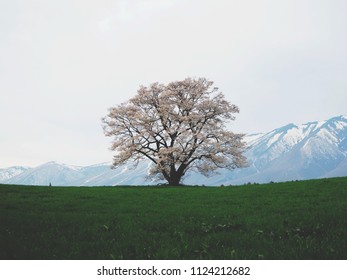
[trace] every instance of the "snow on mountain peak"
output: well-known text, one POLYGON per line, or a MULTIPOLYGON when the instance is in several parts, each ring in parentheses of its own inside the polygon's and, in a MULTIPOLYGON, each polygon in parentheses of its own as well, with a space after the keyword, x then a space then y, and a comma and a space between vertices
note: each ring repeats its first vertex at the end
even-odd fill
POLYGON ((2 182, 10 179, 32 168, 19 166, 14 166, 12 167, 7 168, 3 169, 0 169, 0 182, 2 182))
POLYGON ((45 163, 39 166, 40 167, 47 168, 45 167, 60 168, 64 168, 77 171, 82 169, 83 167, 80 166, 70 165, 64 163, 60 163, 56 161, 52 161, 45 163))

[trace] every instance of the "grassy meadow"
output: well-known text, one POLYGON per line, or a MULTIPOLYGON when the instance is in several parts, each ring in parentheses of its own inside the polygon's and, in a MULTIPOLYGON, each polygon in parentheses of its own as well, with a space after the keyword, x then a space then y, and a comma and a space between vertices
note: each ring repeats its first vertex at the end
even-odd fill
POLYGON ((347 259, 347 177, 318 180, 228 187, 113 187, 62 187, 12 186, 0 185, 0 259, 205 259, 347 259))

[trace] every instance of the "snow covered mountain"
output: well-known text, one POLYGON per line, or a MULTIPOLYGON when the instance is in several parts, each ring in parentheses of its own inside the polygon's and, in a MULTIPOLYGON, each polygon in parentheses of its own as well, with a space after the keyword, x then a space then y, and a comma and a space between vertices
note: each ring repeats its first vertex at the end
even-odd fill
POLYGON ((16 167, 12 167, 1 169, 0 170, 0 182, 2 182, 10 179, 30 169, 31 168, 27 167, 15 166, 16 167))
MULTIPOLYGON (((154 184, 154 182, 148 181, 146 179, 150 165, 148 161, 142 161, 135 170, 130 164, 116 169, 111 169, 111 163, 103 163, 84 167, 62 164, 55 162, 49 162, 34 168, 26 170, 16 175, 4 177, 4 179, 0 179, 0 183, 12 184, 35 185, 72 186, 93 186, 126 185, 135 185, 154 184)), ((4 174, 8 169, 3 169, 4 174)))
POLYGON ((322 122, 312 122, 298 126, 293 124, 290 124, 265 134, 254 136, 249 138, 249 144, 251 148, 246 155, 251 166, 241 172, 243 176, 234 180, 235 183, 248 181, 251 182, 262 182, 295 180, 328 177, 335 176, 347 176, 347 116, 338 116, 322 122))
POLYGON ((35 168, 31 168, 9 179, 4 181, 4 182, 12 184, 37 185, 49 185, 50 183, 60 185, 70 185, 72 181, 77 181, 78 179, 82 179, 83 176, 80 171, 83 167, 71 166, 54 162, 49 162, 35 168))
POLYGON ((157 183, 146 179, 151 163, 147 161, 141 161, 135 169, 131 164, 126 165, 115 169, 111 169, 111 163, 106 163, 85 167, 81 170, 84 175, 83 180, 76 181, 74 185, 81 186, 92 186, 127 185, 142 185, 153 184, 157 183))
MULTIPOLYGON (((325 121, 308 123, 301 125, 290 124, 264 134, 249 135, 244 138, 250 147, 246 154, 249 163, 249 167, 232 171, 222 169, 218 174, 207 178, 197 173, 188 174, 184 181, 185 184, 198 185, 219 185, 242 184, 250 182, 263 182, 296 180, 328 177, 347 176, 347 116, 338 116, 325 121)), ((114 169, 110 169, 110 163, 106 163, 84 167, 72 166, 50 162, 34 168, 14 167, 0 170, 0 182, 12 184, 40 185, 73 186, 133 185, 146 185, 159 183, 146 180, 151 163, 143 160, 134 170, 131 164, 114 169)))

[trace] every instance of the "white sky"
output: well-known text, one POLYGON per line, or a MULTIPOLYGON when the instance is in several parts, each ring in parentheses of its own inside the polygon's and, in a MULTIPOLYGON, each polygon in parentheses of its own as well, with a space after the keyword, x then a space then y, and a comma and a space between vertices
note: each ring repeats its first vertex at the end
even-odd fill
POLYGON ((107 114, 107 109, 124 101, 135 95, 140 84, 147 85, 156 81, 165 83, 189 77, 205 77, 213 80, 230 101, 239 106, 241 112, 231 127, 233 131, 246 133, 265 132, 292 122, 297 123, 320 120, 347 113, 347 0, 115 0, 0 0, 0 168, 16 165, 34 166, 53 160, 76 165, 88 165, 112 160, 112 153, 108 150, 110 139, 104 136, 101 126, 101 118, 107 114))

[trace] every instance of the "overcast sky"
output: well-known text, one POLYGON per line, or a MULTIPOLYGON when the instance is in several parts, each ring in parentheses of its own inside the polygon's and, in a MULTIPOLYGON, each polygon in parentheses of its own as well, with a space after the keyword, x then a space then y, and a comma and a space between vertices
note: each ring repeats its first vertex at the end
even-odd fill
POLYGON ((124 101, 135 95, 139 85, 147 85, 156 81, 166 83, 188 77, 205 77, 214 81, 229 101, 239 106, 240 113, 230 127, 233 131, 247 133, 266 132, 292 122, 299 124, 315 120, 324 120, 337 115, 347 114, 347 1, 342 0, 138 0, 0 0, 0 168, 16 165, 35 166, 52 160, 74 165, 88 165, 112 160, 112 153, 108 150, 110 139, 104 136, 101 126, 101 118, 107 114, 107 109, 124 101))

